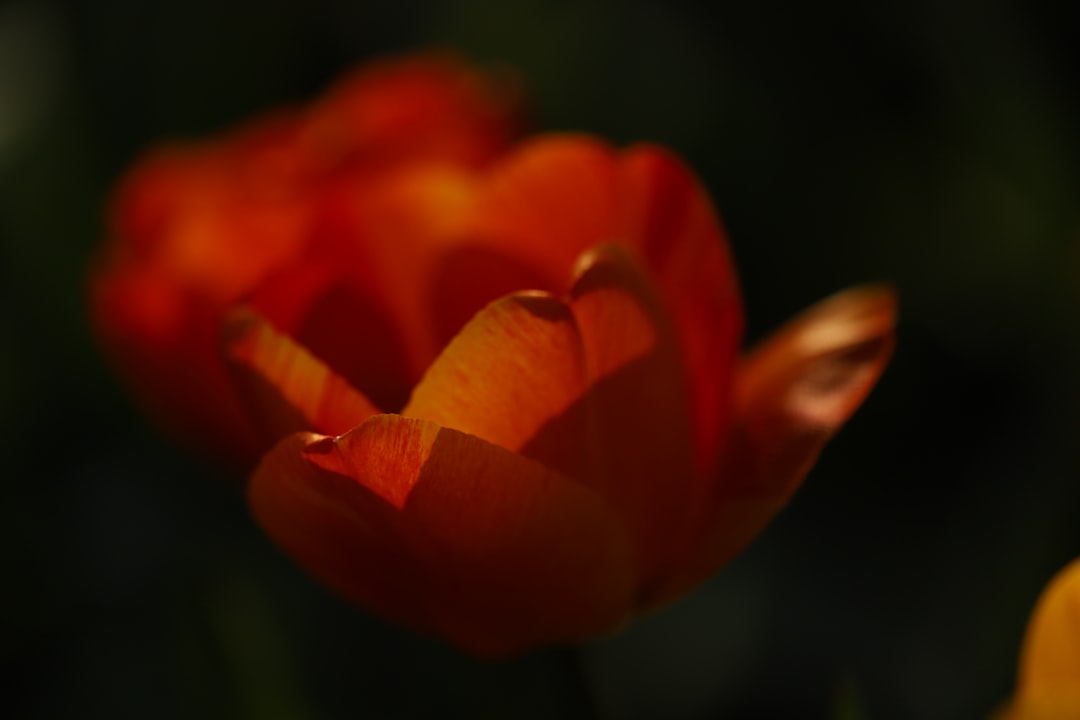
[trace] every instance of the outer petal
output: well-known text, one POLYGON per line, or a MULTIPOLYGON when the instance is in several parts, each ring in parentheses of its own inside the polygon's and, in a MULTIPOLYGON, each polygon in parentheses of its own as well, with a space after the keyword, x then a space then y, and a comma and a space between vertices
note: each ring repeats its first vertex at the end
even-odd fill
POLYGON ((339 81, 311 111, 301 140, 309 157, 373 169, 414 161, 443 161, 473 165, 486 162, 516 135, 520 101, 519 83, 509 72, 482 74, 452 54, 431 53, 365 66, 339 81))
POLYGON ((593 472, 579 478, 600 494, 625 517, 633 542, 640 583, 647 587, 679 553, 708 485, 692 471, 688 387, 670 325, 649 281, 629 251, 620 246, 605 246, 583 255, 569 302, 581 334, 590 386, 587 394, 569 410, 547 424, 523 452, 577 431, 582 424, 590 429, 593 472))
POLYGON ((422 631, 438 634, 476 653, 505 654, 535 646, 573 640, 611 630, 621 622, 630 608, 633 578, 622 525, 592 493, 532 461, 465 434, 419 420, 379 414, 338 440, 309 434, 290 435, 266 456, 251 480, 250 500, 254 513, 269 534, 311 572, 350 599, 383 616, 422 631))
POLYGON ((640 252, 669 310, 690 379, 694 440, 698 471, 712 473, 715 469, 729 414, 734 373, 742 331, 742 304, 735 272, 722 226, 705 191, 689 169, 678 158, 660 147, 641 145, 627 150, 621 157, 621 205, 623 229, 619 237, 640 252))
POLYGON ((814 306, 764 342, 745 359, 737 377, 733 423, 714 500, 714 514, 694 556, 690 558, 683 576, 673 578, 651 603, 655 605, 680 594, 724 565, 760 532, 789 499, 825 445, 863 401, 880 376, 893 349, 896 303, 893 291, 879 286, 844 291, 814 306))
POLYGON ((378 412, 377 408, 360 392, 286 335, 279 333, 263 318, 247 308, 239 308, 227 318, 224 329, 224 349, 239 391, 248 404, 251 416, 258 421, 264 431, 267 445, 272 445, 279 439, 293 432, 309 430, 331 435, 343 434, 378 412))
POLYGON ((1010 708, 1004 717, 1014 720, 1055 720, 1080 717, 1080 560, 1076 560, 1059 573, 1046 588, 1035 609, 1028 628, 1021 657, 1016 694, 1010 708))
POLYGON ((496 301, 476 315, 443 351, 416 388, 402 415, 433 421, 443 426, 470 433, 516 453, 529 444, 528 455, 554 469, 574 474, 588 471, 589 426, 583 421, 563 426, 565 432, 550 436, 547 444, 533 442, 540 428, 565 412, 585 395, 588 383, 583 343, 571 308, 555 297, 536 292, 511 295, 496 301))
POLYGON ((218 141, 164 146, 147 155, 119 184, 110 209, 110 236, 102 269, 115 271, 152 268, 168 276, 182 290, 214 302, 228 301, 250 290, 269 269, 293 259, 302 246, 310 220, 310 200, 303 192, 308 181, 291 146, 298 122, 294 115, 279 114, 254 122, 218 141))

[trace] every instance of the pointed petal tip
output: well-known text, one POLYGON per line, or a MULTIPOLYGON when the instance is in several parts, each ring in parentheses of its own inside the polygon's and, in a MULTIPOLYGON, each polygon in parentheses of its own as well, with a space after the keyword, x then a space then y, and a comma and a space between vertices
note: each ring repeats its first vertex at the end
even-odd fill
POLYGON ((649 606, 661 605, 720 569, 758 535, 797 489, 824 447, 866 398, 881 375, 893 350, 897 308, 896 292, 887 285, 865 285, 842 291, 812 306, 762 342, 743 359, 737 375, 735 413, 727 441, 713 514, 685 573, 658 588, 649 606))
POLYGON ((828 317, 828 326, 816 328, 824 345, 842 344, 847 338, 861 338, 887 335, 895 328, 900 305, 894 286, 884 283, 854 286, 828 297, 816 304, 806 312, 805 317, 828 317), (831 336, 822 334, 825 329, 832 332, 831 336))
POLYGON ((824 300, 794 321, 795 333, 790 350, 792 356, 802 365, 799 379, 789 387, 788 411, 802 417, 804 422, 835 430, 855 411, 872 389, 894 350, 898 300, 895 291, 887 285, 866 285, 843 291, 824 300))
POLYGON ((636 267, 638 263, 631 248, 625 245, 613 242, 592 246, 580 254, 575 261, 571 271, 573 294, 578 295, 596 286, 611 284, 616 276, 623 277, 633 274, 630 270, 636 267), (584 283, 586 288, 579 287, 584 283))
POLYGON ((839 292, 809 308, 748 355, 744 361, 738 391, 740 406, 761 405, 767 395, 775 398, 763 404, 780 410, 805 428, 816 427, 833 432, 850 416, 866 397, 883 371, 894 349, 898 302, 896 292, 889 285, 864 285, 839 292))

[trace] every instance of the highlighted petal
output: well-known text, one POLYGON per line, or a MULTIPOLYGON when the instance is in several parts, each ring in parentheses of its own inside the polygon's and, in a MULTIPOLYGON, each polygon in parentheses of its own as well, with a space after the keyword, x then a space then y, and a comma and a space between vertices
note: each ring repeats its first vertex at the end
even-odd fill
POLYGON ((378 411, 365 396, 286 335, 279 333, 261 316, 246 308, 239 308, 226 319, 224 329, 225 354, 237 387, 251 409, 251 416, 259 420, 270 443, 299 430, 314 430, 324 434, 339 435, 358 425, 378 411))
POLYGON ((1072 563, 1053 579, 1038 602, 1027 631, 1020 663, 1017 692, 1007 717, 1016 720, 1035 720, 1080 717, 1080 559, 1072 563))
MULTIPOLYGON (((587 481, 625 517, 633 542, 642 584, 649 585, 687 539, 693 513, 699 510, 707 488, 703 478, 696 476, 692 468, 689 397, 685 374, 669 321, 649 281, 627 249, 621 246, 603 246, 584 255, 571 297, 571 305, 584 342, 587 365, 592 384, 588 395, 574 410, 589 419, 594 427, 593 461, 600 470, 587 481)), ((554 422, 545 432, 563 431, 574 415, 570 413, 554 422)))
MULTIPOLYGON (((572 311, 565 303, 549 295, 536 292, 516 294, 497 300, 475 316, 444 350, 416 388, 402 415, 432 421, 441 425, 475 435, 511 451, 519 451, 533 439, 539 429, 583 397, 587 386, 583 346, 572 311)), ((562 433, 556 445, 531 446, 529 455, 560 471, 573 472, 582 468, 587 458, 588 438, 584 423, 580 423, 570 432, 562 433)))
POLYGON ((737 379, 733 424, 716 491, 714 513, 687 577, 675 581, 652 602, 657 605, 705 579, 745 547, 786 503, 827 443, 864 400, 880 376, 893 349, 897 299, 889 288, 867 287, 844 291, 811 308, 764 342, 744 360, 737 379))
MULTIPOLYGON (((822 442, 830 438, 865 399, 883 370, 895 344, 896 299, 893 290, 883 287, 862 287, 839 293, 823 301, 791 322, 746 358, 739 373, 735 407, 758 447, 771 449, 761 460, 761 467, 768 467, 766 460, 779 458, 776 452, 793 433, 810 435, 822 442)), ((802 463, 808 465, 814 458, 804 457, 802 463)))
POLYGON ((249 493, 254 513, 267 532, 301 564, 357 604, 417 630, 437 634, 480 654, 497 655, 607 632, 619 625, 631 608, 633 577, 623 526, 602 501, 586 489, 535 462, 476 438, 429 422, 379 414, 339 439, 299 433, 282 441, 264 459, 252 478, 249 493))

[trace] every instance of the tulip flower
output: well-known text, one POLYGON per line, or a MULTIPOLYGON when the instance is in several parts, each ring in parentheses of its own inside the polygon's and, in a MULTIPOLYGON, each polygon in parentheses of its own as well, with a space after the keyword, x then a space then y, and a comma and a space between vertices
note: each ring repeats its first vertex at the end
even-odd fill
POLYGON ((1064 569, 1050 582, 1036 605, 1028 627, 1022 651, 1015 695, 1009 707, 999 716, 1000 720, 1067 720, 1080 717, 1080 560, 1076 560, 1064 569))
MULTIPOLYGON (((96 280, 99 326, 135 385, 164 413, 175 412, 211 446, 228 449, 245 429, 248 450, 265 451, 248 484, 252 514, 271 537, 303 567, 343 596, 374 613, 480 654, 497 656, 602 635, 690 590, 739 552, 789 499, 824 446, 870 392, 892 351, 896 301, 888 288, 866 287, 843 292, 811 308, 747 354, 740 351, 744 310, 726 239, 705 190, 680 158, 653 144, 619 150, 586 135, 542 135, 481 160, 423 150, 421 157, 399 162, 394 125, 387 124, 389 162, 376 149, 377 168, 311 169, 315 151, 285 152, 286 186, 245 165, 256 133, 250 129, 179 162, 158 164, 130 179, 112 262, 96 280), (219 356, 203 348, 216 322, 219 356), (265 190, 274 201, 248 201, 265 190)), ((344 133, 355 121, 330 102, 324 122, 344 133)))
MULTIPOLYGON (((179 442, 235 469, 249 470, 268 445, 262 443, 230 385, 217 345, 221 318, 231 306, 270 284, 292 282, 259 308, 276 322, 316 348, 322 345, 318 320, 307 326, 296 324, 295 303, 279 303, 280 296, 301 293, 300 286, 317 282, 328 288, 345 241, 335 224, 339 206, 401 168, 419 164, 476 167, 486 163, 505 147, 515 133, 516 93, 505 77, 484 75, 449 55, 420 55, 368 66, 342 79, 311 107, 278 111, 215 141, 177 143, 151 151, 122 181, 111 207, 108 242, 97 258, 91 276, 91 316, 95 333, 142 409, 179 442)), ((350 293, 339 284, 327 290, 341 297, 350 293)))
MULTIPOLYGON (((250 507, 267 532, 304 567, 351 600, 383 616, 482 654, 503 655, 531 647, 605 634, 633 615, 666 603, 707 577, 742 548, 787 500, 827 440, 863 400, 884 366, 893 344, 894 298, 886 288, 861 288, 827 299, 740 360, 741 307, 730 256, 707 196, 687 168, 666 150, 645 145, 619 152, 592 138, 553 135, 526 142, 486 171, 465 177, 411 173, 360 208, 356 235, 373 241, 367 264, 384 295, 390 323, 402 330, 401 366, 413 369, 411 394, 401 408, 385 407, 311 351, 249 308, 230 316, 224 344, 239 388, 270 437, 285 437, 263 459, 249 483, 250 507), (407 209, 407 229, 388 208, 407 209), (449 209, 445 197, 451 184, 457 201, 449 209)), ((338 328, 357 355, 385 353, 388 349, 342 323, 338 328)))

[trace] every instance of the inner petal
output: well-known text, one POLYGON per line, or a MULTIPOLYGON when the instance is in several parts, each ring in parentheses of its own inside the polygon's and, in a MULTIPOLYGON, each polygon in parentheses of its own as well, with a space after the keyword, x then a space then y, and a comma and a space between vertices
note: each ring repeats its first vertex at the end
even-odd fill
POLYGON ((263 318, 248 308, 239 307, 227 316, 222 333, 224 355, 238 391, 249 407, 251 416, 264 432, 268 447, 291 432, 311 430, 330 435, 339 435, 353 428, 378 411, 369 400, 288 336, 280 333, 263 318))
POLYGON ((562 414, 585 394, 587 382, 583 346, 573 314, 563 301, 543 293, 520 293, 499 299, 477 314, 441 353, 416 388, 402 415, 434 421, 443 426, 466 432, 516 453, 529 444, 527 455, 565 473, 579 477, 588 458, 589 436, 584 416, 571 426, 564 423, 559 426, 564 430, 541 444, 532 443, 539 429, 562 414))

